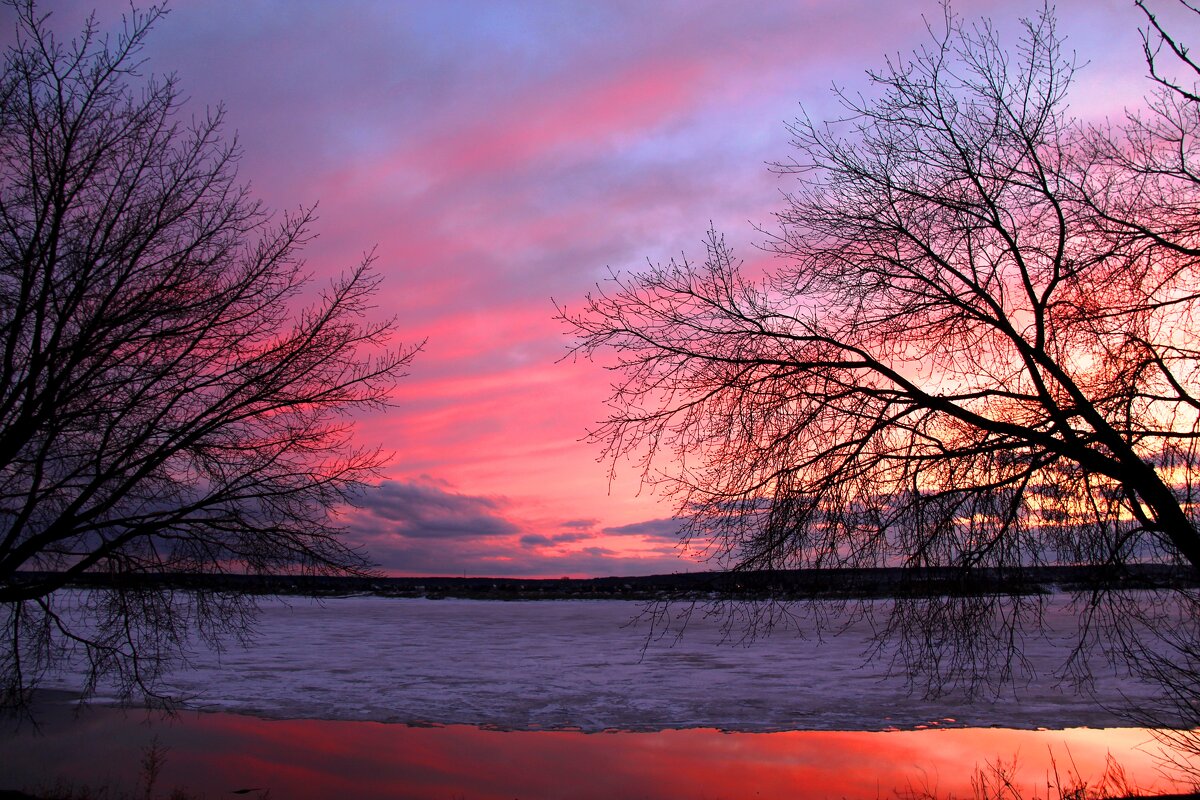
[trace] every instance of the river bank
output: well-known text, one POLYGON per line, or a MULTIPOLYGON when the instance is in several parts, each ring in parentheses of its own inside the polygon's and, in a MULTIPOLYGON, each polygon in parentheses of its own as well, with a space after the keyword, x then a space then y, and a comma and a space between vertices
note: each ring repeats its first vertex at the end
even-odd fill
MULTIPOLYGON (((1089 566, 1046 566, 1017 569, 897 568, 819 569, 691 572, 653 575, 586 578, 329 576, 218 574, 146 574, 124 575, 85 573, 73 578, 69 588, 100 588, 117 585, 132 588, 171 588, 291 596, 332 597, 355 595, 433 599, 443 598, 509 600, 616 599, 643 601, 737 600, 868 599, 951 595, 1032 594, 1113 589, 1134 590, 1200 587, 1193 569, 1157 564, 1131 564, 1108 568, 1089 566)), ((18 573, 13 582, 37 583, 46 573, 18 573)))

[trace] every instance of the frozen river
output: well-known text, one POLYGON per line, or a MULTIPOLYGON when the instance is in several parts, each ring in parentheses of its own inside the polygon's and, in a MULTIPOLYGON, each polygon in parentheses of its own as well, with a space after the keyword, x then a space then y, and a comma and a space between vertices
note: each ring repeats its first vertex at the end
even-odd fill
MULTIPOLYGON (((190 668, 180 668, 169 677, 170 690, 191 697, 193 707, 273 718, 477 725, 512 730, 562 729, 643 731, 701 727, 743 731, 911 729, 932 726, 1035 728, 1106 727, 1129 723, 1102 706, 1152 696, 1155 690, 1098 667, 1096 689, 1102 702, 1057 681, 1054 674, 1065 660, 1073 623, 1036 640, 1025 649, 1037 676, 995 695, 970 698, 954 690, 934 700, 910 691, 902 678, 888 677, 886 659, 867 660, 871 629, 863 622, 823 641, 788 630, 745 644, 728 639, 718 621, 694 614, 683 636, 647 640, 647 626, 628 624, 642 606, 625 601, 553 601, 515 602, 349 597, 319 602, 301 598, 264 601, 254 644, 248 650, 233 645, 221 655, 199 650, 190 668)), ((67 673, 46 686, 74 689, 78 679, 67 673)))

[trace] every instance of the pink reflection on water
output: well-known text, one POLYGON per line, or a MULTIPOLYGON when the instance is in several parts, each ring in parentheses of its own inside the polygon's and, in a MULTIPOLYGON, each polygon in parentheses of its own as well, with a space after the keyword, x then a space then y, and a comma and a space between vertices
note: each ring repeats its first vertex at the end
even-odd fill
POLYGON ((201 796, 218 797, 240 789, 269 789, 272 800, 340 797, 493 800, 569 797, 583 800, 620 797, 670 798, 817 797, 873 798, 894 796, 908 789, 970 797, 972 770, 990 761, 1018 762, 1018 785, 1028 797, 1046 797, 1053 756, 1064 779, 1069 771, 1092 784, 1100 778, 1110 753, 1142 792, 1180 790, 1158 771, 1157 744, 1148 731, 1137 729, 1075 729, 1048 731, 955 728, 884 732, 831 732, 727 733, 710 729, 585 734, 567 731, 497 731, 464 726, 422 728, 378 723, 307 720, 267 720, 227 714, 184 714, 172 721, 147 720, 143 714, 91 707, 76 719, 60 706, 41 716, 42 729, 1 734, 0 788, 35 788, 61 781, 79 786, 108 784, 131 791, 137 787, 137 768, 145 748, 155 739, 170 750, 158 789, 164 794, 177 785, 201 796))

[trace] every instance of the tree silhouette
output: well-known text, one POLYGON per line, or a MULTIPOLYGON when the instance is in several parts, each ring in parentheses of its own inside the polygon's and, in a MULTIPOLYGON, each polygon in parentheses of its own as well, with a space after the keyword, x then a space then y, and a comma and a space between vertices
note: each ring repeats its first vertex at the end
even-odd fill
MULTIPOLYGON (((1024 23, 1019 44, 1006 50, 991 23, 965 24, 946 7, 943 26, 930 26, 930 44, 869 74, 871 90, 861 95, 838 90, 841 118, 821 124, 804 115, 790 127, 796 154, 775 168, 795 181, 764 247, 777 258, 751 274, 712 230, 703 264, 685 259, 610 278, 576 310, 558 309, 574 337, 573 353, 600 361, 616 374, 607 418, 590 434, 614 463, 628 458, 676 502, 685 540, 736 570, 853 567, 940 568, 958 575, 958 590, 871 601, 723 608, 730 623, 768 629, 791 613, 840 620, 842 613, 869 615, 878 634, 878 653, 928 695, 952 687, 997 691, 1028 676, 1027 645, 1047 633, 1047 610, 1077 617, 1075 645, 1058 674, 1088 687, 1096 663, 1162 687, 1160 707, 1121 710, 1142 723, 1194 729, 1200 719, 1200 605, 1195 591, 1145 592, 1123 586, 1130 563, 1172 564, 1180 575, 1200 575, 1197 468, 1200 437, 1200 151, 1200 117, 1188 54, 1151 16, 1144 40, 1156 89, 1118 124, 1086 125, 1067 116, 1067 101, 1075 69, 1048 10, 1024 23), (1047 565, 1091 565, 1103 580, 1057 600, 1029 594, 973 592, 974 576, 1000 577, 1047 565), (1167 61, 1180 55, 1179 78, 1167 61)), ((1196 756, 1200 742, 1186 734, 1173 740, 1196 756)), ((654 623, 672 624, 667 609, 649 610, 654 623)))
MULTIPOLYGON (((1074 62, 1063 52, 1049 12, 1026 23, 1020 45, 1008 53, 989 24, 967 26, 947 12, 944 29, 910 60, 870 74, 871 98, 839 92, 844 118, 824 125, 803 117, 790 127, 798 155, 776 167, 797 180, 766 246, 780 257, 763 278, 748 277, 719 234, 710 233, 703 265, 685 260, 609 281, 566 318, 577 337, 577 352, 604 358, 621 377, 611 399, 613 414, 593 433, 613 458, 640 457, 648 477, 674 492, 691 536, 714 542, 717 554, 741 568, 905 565, 1003 568, 1051 563, 1118 564, 1133 560, 1165 560, 1200 567, 1200 540, 1194 523, 1196 443, 1200 434, 1198 364, 1196 187, 1154 162, 1175 152, 1189 171, 1191 151, 1163 138, 1161 116, 1118 131, 1085 128, 1065 115, 1074 62), (665 454, 670 465, 659 473, 651 465, 665 454)), ((1193 148, 1198 121, 1191 104, 1173 119, 1187 148, 1193 148)))
POLYGON ((345 502, 380 463, 380 453, 353 443, 351 413, 381 405, 417 349, 386 350, 393 323, 368 321, 378 280, 369 257, 316 293, 299 257, 314 217, 307 209, 275 221, 236 178, 237 145, 222 138, 222 110, 185 117, 175 77, 142 79, 139 52, 162 9, 130 14, 119 37, 100 37, 93 19, 70 43, 56 39, 31 0, 12 1, 18 38, 6 55, 0 89, 0 604, 7 644, 0 652, 8 702, 19 702, 47 668, 73 653, 90 664, 88 689, 103 675, 155 698, 155 679, 193 631, 214 638, 247 631, 253 602, 235 594, 150 588, 124 579, 141 574, 210 572, 361 573, 369 566, 364 556, 341 541, 331 510, 345 502), (77 595, 57 591, 85 572, 117 578, 108 588, 77 595))

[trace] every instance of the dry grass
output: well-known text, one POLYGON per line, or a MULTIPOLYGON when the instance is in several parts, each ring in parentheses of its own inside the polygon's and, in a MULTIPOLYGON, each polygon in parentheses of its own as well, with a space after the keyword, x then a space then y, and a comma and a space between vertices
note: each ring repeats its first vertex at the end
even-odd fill
MULTIPOLYGON (((1051 768, 1045 778, 1044 789, 1019 775, 1018 759, 989 761, 976 768, 971 778, 971 800, 1119 800, 1155 796, 1145 794, 1127 774, 1123 766, 1110 754, 1106 758, 1105 768, 1097 778, 1089 779, 1081 773, 1068 749, 1066 763, 1060 765, 1052 750, 1050 754, 1051 768)), ((912 782, 896 793, 900 800, 967 800, 953 793, 943 794, 925 776, 921 781, 912 782)), ((1168 796, 1172 798, 1200 798, 1200 788, 1195 788, 1191 793, 1168 796)))

